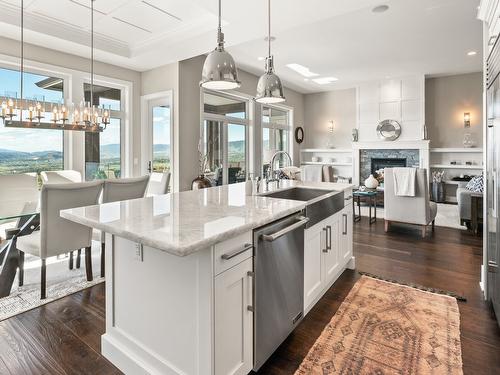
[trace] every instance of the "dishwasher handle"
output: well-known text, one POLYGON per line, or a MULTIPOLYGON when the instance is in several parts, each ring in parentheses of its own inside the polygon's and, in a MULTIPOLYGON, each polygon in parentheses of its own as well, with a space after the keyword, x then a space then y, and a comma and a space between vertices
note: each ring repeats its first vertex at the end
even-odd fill
POLYGON ((306 217, 302 216, 298 217, 299 221, 287 227, 272 234, 263 234, 262 236, 262 240, 271 242, 296 229, 306 224, 310 219, 306 217))

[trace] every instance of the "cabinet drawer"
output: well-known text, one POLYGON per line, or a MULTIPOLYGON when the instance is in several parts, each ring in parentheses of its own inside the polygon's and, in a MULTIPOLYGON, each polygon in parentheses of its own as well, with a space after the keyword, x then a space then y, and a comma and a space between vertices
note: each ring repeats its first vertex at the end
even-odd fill
POLYGON ((217 275, 239 263, 244 260, 253 256, 253 245, 252 232, 250 231, 220 243, 219 243, 214 246, 215 261, 215 274, 217 275))
POLYGON ((352 206, 353 197, 352 194, 352 189, 346 189, 344 192, 344 207, 350 205, 352 206))

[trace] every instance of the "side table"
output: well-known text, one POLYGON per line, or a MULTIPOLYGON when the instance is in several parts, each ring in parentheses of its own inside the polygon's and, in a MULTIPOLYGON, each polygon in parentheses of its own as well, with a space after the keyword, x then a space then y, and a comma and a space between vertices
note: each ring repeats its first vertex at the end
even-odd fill
POLYGON ((358 190, 353 192, 353 213, 354 211, 353 220, 355 222, 361 221, 361 207, 360 203, 362 197, 367 199, 365 199, 368 204, 369 208, 369 223, 370 225, 376 222, 376 212, 377 196, 378 192, 375 190, 368 190, 362 191, 358 190), (356 212, 355 202, 357 202, 358 214, 356 212), (372 208, 373 207, 374 214, 372 218, 372 208))

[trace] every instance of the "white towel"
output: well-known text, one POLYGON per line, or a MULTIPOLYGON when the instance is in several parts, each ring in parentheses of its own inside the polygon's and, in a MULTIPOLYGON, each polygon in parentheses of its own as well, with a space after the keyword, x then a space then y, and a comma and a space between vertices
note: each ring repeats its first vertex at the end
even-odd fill
POLYGON ((394 184, 394 190, 396 196, 406 196, 415 197, 415 188, 416 168, 393 168, 394 184))
POLYGON ((322 182, 323 170, 323 166, 321 165, 305 165, 301 167, 301 177, 302 181, 317 182, 322 182))

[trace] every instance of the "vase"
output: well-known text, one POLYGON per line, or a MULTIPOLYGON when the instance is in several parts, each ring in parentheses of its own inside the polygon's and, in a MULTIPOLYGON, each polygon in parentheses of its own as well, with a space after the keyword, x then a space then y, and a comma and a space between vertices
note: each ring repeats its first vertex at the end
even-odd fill
POLYGON ((371 174, 364 182, 365 186, 370 189, 374 189, 378 187, 379 183, 377 179, 371 174))
POLYGON ((195 190, 207 188, 211 187, 212 185, 209 179, 207 178, 202 174, 199 175, 199 176, 192 181, 192 190, 195 190))
POLYGON ((440 203, 445 202, 445 184, 442 182, 433 182, 432 185, 432 200, 437 203, 440 203))

